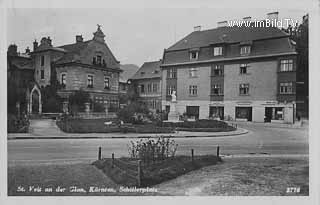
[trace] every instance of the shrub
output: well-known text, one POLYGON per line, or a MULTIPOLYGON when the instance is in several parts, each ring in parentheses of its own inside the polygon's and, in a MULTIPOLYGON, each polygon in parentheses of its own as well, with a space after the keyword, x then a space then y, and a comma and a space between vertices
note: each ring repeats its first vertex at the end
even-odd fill
POLYGON ((142 160, 145 163, 149 164, 150 161, 163 160, 170 157, 174 158, 178 146, 179 145, 175 143, 175 141, 168 138, 163 137, 159 137, 157 140, 151 139, 150 138, 146 139, 139 139, 141 140, 135 142, 131 140, 131 144, 128 147, 129 155, 133 158, 142 160))
POLYGON ((71 111, 72 113, 76 113, 79 112, 84 111, 85 107, 84 103, 90 102, 90 96, 88 92, 82 90, 78 90, 69 96, 69 102, 71 107, 71 111))
POLYGON ((150 120, 148 116, 150 112, 147 107, 143 104, 138 102, 133 102, 118 111, 117 115, 119 119, 127 123, 131 123, 140 124, 150 120))
POLYGON ((23 116, 22 116, 19 118, 18 118, 14 115, 8 114, 7 125, 8 133, 24 133, 28 132, 29 124, 29 119, 27 117, 23 116))

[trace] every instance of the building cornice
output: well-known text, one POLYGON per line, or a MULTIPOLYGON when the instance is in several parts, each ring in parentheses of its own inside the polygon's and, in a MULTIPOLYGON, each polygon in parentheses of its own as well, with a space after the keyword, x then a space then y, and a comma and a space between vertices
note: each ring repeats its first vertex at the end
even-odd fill
POLYGON ((198 61, 186 62, 179 63, 163 64, 159 66, 161 67, 177 66, 182 65, 191 65, 208 63, 221 62, 233 61, 240 60, 245 60, 261 58, 276 57, 291 55, 297 55, 297 52, 285 52, 287 53, 271 54, 264 55, 246 56, 237 57, 214 59, 198 61))
POLYGON ((76 62, 65 62, 67 63, 62 63, 54 64, 55 67, 62 67, 70 65, 75 65, 88 68, 97 69, 95 70, 109 71, 122 72, 124 71, 119 68, 120 69, 118 69, 106 67, 100 67, 92 65, 76 62))

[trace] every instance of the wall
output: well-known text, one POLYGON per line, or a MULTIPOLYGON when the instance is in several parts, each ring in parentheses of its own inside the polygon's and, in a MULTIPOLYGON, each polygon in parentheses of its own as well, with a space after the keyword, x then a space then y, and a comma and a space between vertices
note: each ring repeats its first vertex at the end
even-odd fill
POLYGON ((278 63, 277 60, 268 60, 270 61, 254 62, 250 62, 247 70, 248 74, 240 74, 240 63, 230 64, 224 64, 224 100, 276 100, 277 92, 277 67, 278 63), (249 95, 243 96, 239 96, 239 85, 243 83, 249 83, 249 95))

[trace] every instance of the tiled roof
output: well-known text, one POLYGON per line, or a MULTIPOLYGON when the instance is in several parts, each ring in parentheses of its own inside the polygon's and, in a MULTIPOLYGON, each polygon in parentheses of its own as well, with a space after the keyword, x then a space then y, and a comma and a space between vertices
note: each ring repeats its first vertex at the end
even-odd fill
POLYGON ((184 49, 201 47, 208 46, 211 44, 226 43, 234 43, 238 42, 251 41, 255 40, 273 38, 284 37, 289 35, 277 28, 273 27, 246 27, 220 27, 208 30, 199 31, 195 31, 191 33, 167 49, 168 51, 184 49))
POLYGON ((57 48, 61 48, 67 51, 68 52, 75 53, 79 54, 81 52, 79 51, 85 49, 92 40, 87 40, 89 41, 80 42, 72 44, 62 45, 64 46, 60 46, 57 48))
POLYGON ((161 61, 155 61, 151 62, 145 62, 135 74, 131 79, 138 79, 155 78, 160 78, 161 74, 160 69, 161 61))
POLYGON ((139 68, 137 65, 131 64, 127 64, 123 65, 120 65, 120 69, 124 72, 121 72, 119 78, 119 82, 126 83, 128 79, 129 79, 136 73, 139 68))

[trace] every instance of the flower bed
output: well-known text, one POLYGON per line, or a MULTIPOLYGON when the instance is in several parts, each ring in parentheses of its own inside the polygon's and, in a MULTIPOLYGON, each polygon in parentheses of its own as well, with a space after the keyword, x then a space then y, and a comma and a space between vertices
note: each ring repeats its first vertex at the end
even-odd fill
MULTIPOLYGON (((189 172, 207 166, 216 164, 222 159, 212 155, 206 155, 204 156, 195 156, 193 162, 190 156, 177 156, 173 158, 167 158, 163 160, 152 163, 146 164, 142 163, 141 184, 142 188, 143 187, 151 186, 172 179, 189 172)), ((115 163, 112 168, 112 159, 108 158, 106 159, 98 160, 93 163, 97 168, 101 170, 109 177, 114 181, 119 184, 125 186, 138 186, 137 181, 137 164, 137 160, 130 158, 121 158, 115 159, 115 163)))
POLYGON ((110 119, 63 119, 57 121, 57 125, 62 131, 70 133, 111 133, 115 132, 130 133, 172 133, 174 132, 174 128, 169 127, 160 127, 153 124, 140 124, 138 125, 134 124, 128 125, 124 125, 120 126, 116 121, 113 121, 111 125, 106 125, 103 123, 107 122, 111 122, 110 119))

